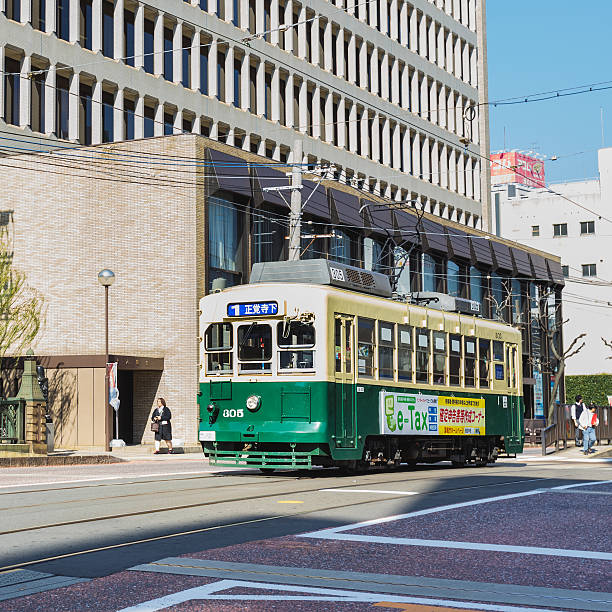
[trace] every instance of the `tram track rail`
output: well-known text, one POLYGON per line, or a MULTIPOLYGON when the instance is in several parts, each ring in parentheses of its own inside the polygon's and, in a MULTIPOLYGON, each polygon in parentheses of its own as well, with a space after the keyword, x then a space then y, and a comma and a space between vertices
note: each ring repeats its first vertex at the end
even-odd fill
MULTIPOLYGON (((287 492, 278 492, 259 495, 243 496, 195 503, 176 505, 171 507, 153 508, 96 517, 92 517, 39 525, 34 525, 11 530, 0 531, 0 537, 13 535, 21 533, 112 520, 177 511, 198 508, 210 507, 225 504, 229 504, 237 502, 246 502, 290 495, 292 496, 320 491, 322 486, 287 492)), ((418 493, 422 495, 429 495, 488 487, 494 485, 491 483, 466 487, 450 487, 418 493)), ((528 482, 533 482, 541 480, 540 478, 493 483, 497 486, 503 486, 528 482)), ((396 499, 395 495, 382 496, 374 500, 368 500, 362 503, 372 503, 396 499)), ((323 511, 355 505, 360 505, 361 501, 354 504, 346 504, 320 509, 323 511)), ((352 483, 348 485, 340 486, 335 488, 346 488, 365 485, 363 483, 358 485, 352 483)), ((386 484, 398 481, 397 480, 379 481, 379 484, 386 484)), ((74 500, 75 503, 93 500, 74 500)), ((119 496, 112 499, 121 499, 128 496, 119 496)), ((306 513, 320 511, 318 510, 310 510, 306 513)))

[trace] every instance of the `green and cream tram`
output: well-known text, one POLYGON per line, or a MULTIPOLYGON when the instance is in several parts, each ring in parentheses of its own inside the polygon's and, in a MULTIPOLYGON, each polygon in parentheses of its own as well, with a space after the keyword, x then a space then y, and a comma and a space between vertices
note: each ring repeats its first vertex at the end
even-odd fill
POLYGON ((513 327, 470 314, 442 310, 392 299, 387 276, 324 260, 255 264, 250 283, 209 294, 200 301, 200 326, 199 439, 212 464, 255 466, 264 469, 339 465, 349 467, 451 460, 456 466, 472 462, 480 466, 495 460, 498 455, 521 452, 523 444, 523 416, 520 332, 513 327))

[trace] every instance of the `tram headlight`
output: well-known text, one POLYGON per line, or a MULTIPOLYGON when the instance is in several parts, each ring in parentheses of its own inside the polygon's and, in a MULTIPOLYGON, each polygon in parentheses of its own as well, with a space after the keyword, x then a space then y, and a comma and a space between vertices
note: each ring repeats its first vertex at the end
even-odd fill
POLYGON ((246 406, 249 411, 254 412, 258 410, 260 408, 261 404, 261 397, 256 395, 252 395, 247 398, 246 402, 246 406))

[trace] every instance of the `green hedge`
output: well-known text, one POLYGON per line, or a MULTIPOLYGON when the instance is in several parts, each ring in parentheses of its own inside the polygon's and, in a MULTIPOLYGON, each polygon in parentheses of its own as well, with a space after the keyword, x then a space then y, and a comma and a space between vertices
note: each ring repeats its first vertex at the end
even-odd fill
POLYGON ((589 404, 592 400, 597 405, 604 406, 608 405, 607 395, 612 395, 612 374, 598 374, 596 375, 573 375, 565 377, 566 402, 570 404, 573 403, 576 395, 582 395, 585 404, 589 404))

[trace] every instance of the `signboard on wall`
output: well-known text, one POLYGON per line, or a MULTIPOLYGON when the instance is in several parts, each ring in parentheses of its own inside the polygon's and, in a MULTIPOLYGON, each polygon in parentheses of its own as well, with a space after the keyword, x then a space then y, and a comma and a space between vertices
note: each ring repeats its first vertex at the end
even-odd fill
POLYGON ((465 398, 449 396, 439 396, 405 393, 397 393, 380 391, 380 415, 381 433, 396 435, 485 435, 485 398, 465 398))
POLYGON ((517 152, 503 152, 491 155, 491 183, 494 185, 498 184, 513 183, 522 184, 533 187, 545 187, 545 174, 544 163, 542 160, 517 152))
POLYGON ((544 418, 544 410, 543 387, 542 372, 534 367, 533 374, 533 378, 535 379, 534 390, 534 418, 544 418))

